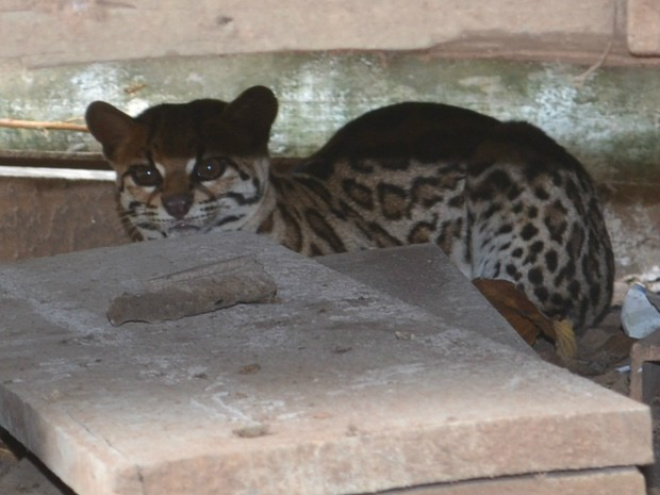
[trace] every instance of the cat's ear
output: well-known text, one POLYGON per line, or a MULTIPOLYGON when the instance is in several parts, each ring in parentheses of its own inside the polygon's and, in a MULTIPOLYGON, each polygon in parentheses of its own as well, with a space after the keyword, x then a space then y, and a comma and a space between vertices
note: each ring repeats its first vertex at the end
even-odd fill
POLYGON ((238 126, 246 130, 252 134, 254 138, 263 143, 267 143, 270 133, 271 127, 277 115, 278 107, 278 101, 274 94, 270 89, 263 86, 255 86, 246 90, 238 96, 235 100, 228 104, 223 113, 223 117, 233 124, 238 126))
POLYGON ((85 118, 90 133, 102 144, 104 154, 108 159, 112 160, 118 146, 129 139, 134 132, 137 124, 133 118, 108 103, 101 101, 95 101, 89 105, 86 111, 85 118))

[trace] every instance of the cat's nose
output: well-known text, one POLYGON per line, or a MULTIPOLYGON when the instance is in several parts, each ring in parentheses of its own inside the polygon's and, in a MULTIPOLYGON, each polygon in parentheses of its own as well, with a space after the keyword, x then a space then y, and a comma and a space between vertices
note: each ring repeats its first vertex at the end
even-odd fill
POLYGON ((179 220, 184 218, 190 209, 193 199, 191 194, 178 194, 162 198, 162 202, 165 209, 171 216, 179 220))

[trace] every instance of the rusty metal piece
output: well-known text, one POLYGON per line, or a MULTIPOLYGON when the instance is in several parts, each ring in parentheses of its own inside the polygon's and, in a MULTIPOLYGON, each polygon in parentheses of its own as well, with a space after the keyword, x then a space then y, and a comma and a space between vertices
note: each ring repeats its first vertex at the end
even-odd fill
POLYGON ((630 391, 630 397, 636 400, 649 404, 655 396, 660 395, 660 330, 657 330, 639 341, 632 345, 631 354, 630 391))

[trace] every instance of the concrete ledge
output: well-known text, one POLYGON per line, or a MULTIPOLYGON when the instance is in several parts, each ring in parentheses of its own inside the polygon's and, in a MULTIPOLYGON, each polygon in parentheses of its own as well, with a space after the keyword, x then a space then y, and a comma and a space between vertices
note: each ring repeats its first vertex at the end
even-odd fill
POLYGON ((615 468, 582 472, 562 473, 549 473, 534 475, 496 479, 468 481, 440 486, 420 488, 407 490, 394 490, 386 495, 532 495, 622 495, 645 494, 646 490, 644 478, 638 470, 633 468, 615 468))
MULTIPOLYGON (((18 61, 28 67, 180 55, 209 55, 282 51, 359 49, 364 50, 401 50, 424 49, 448 42, 486 35, 497 40, 530 35, 541 39, 549 35, 557 38, 601 37, 603 47, 612 35, 614 10, 610 3, 597 0, 584 0, 577 4, 568 0, 557 0, 539 5, 522 0, 510 0, 486 3, 476 0, 446 0, 440 3, 404 0, 382 0, 376 3, 347 0, 333 1, 317 1, 311 9, 307 0, 251 0, 191 4, 182 0, 150 0, 115 2, 69 0, 41 3, 5 0, 0 7, 0 31, 4 35, 0 50, 0 62, 18 61)), ((550 46, 562 48, 561 42, 550 46)))
POLYGON ((627 0, 628 7, 627 14, 627 37, 629 49, 633 54, 643 56, 656 56, 660 55, 660 3, 654 0, 627 0))
MULTIPOLYGON (((552 473, 458 482, 427 487, 388 491, 386 495, 473 495, 477 494, 500 495, 627 495, 646 495, 645 482, 641 473, 636 468, 611 468, 599 470, 589 470, 581 472, 552 473)), ((14 462, 6 471, 1 470, 2 464, 0 464, 0 493, 28 495, 73 495, 72 490, 48 477, 27 457, 18 462, 14 462)))

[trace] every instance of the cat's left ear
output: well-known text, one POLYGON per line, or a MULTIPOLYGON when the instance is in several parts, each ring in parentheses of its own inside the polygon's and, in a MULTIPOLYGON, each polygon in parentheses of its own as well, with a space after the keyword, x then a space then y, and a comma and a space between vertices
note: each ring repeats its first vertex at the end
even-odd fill
POLYGON ((264 143, 268 141, 271 127, 277 115, 278 107, 278 101, 274 94, 269 88, 262 86, 255 86, 246 90, 233 101, 227 105, 223 113, 223 118, 227 118, 231 123, 240 127, 252 133, 253 137, 264 143))
POLYGON ((88 106, 85 117, 88 128, 92 135, 102 144, 104 154, 108 159, 112 160, 118 146, 129 139, 135 131, 137 124, 133 118, 108 103, 101 101, 95 101, 88 106))

